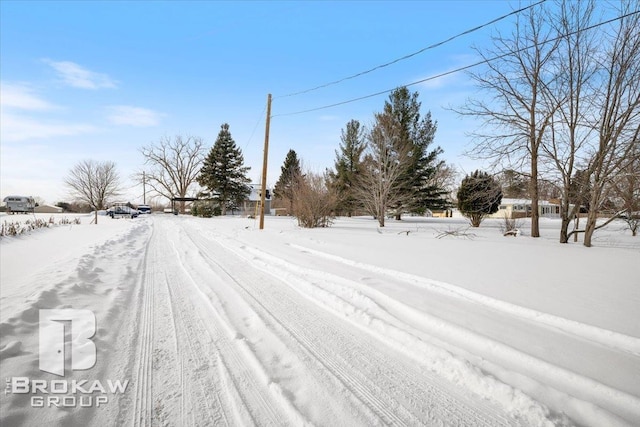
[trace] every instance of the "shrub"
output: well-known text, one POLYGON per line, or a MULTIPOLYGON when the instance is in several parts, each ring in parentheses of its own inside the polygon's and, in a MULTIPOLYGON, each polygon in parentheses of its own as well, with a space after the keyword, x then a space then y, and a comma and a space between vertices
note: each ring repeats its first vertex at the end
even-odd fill
POLYGON ((478 227, 484 218, 489 215, 498 211, 500 203, 502 199, 502 192, 499 183, 491 176, 485 172, 477 170, 464 178, 457 193, 458 207, 461 213, 470 220, 472 227, 478 227))
POLYGON ((325 177, 321 175, 312 173, 307 173, 299 178, 298 184, 294 186, 293 203, 293 213, 296 217, 300 226, 307 228, 326 227, 330 226, 334 217, 334 211, 337 200, 337 196, 327 185, 325 177))
POLYGON ((522 225, 521 221, 519 221, 511 216, 505 213, 502 224, 500 224, 500 229, 504 236, 512 236, 514 237, 520 234, 520 229, 522 225))

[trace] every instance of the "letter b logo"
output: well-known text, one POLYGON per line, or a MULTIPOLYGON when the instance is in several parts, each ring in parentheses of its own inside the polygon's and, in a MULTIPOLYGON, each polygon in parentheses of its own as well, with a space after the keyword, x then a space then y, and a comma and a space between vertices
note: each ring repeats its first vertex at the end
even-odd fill
POLYGON ((96 319, 94 313, 89 310, 63 309, 39 310, 39 369, 60 376, 64 376, 65 368, 65 323, 70 324, 70 332, 71 350, 71 370, 83 370, 92 368, 96 362, 96 346, 91 340, 96 331, 96 319))

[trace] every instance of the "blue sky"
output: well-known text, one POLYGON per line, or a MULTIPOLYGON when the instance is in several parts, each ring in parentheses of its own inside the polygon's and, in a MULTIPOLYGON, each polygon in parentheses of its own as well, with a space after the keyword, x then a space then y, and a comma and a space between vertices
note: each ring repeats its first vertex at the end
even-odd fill
MULTIPOLYGON (((144 169, 140 147, 159 141, 164 136, 200 136, 210 148, 224 122, 229 123, 232 135, 244 154, 246 165, 251 166, 250 177, 258 183, 262 165, 266 100, 268 92, 273 94, 268 176, 270 185, 277 181, 286 152, 293 147, 309 169, 320 171, 333 165, 342 127, 353 118, 368 126, 387 98, 386 94, 333 108, 291 116, 285 114, 348 100, 404 85, 474 62, 477 58, 471 46, 489 46, 492 31, 509 29, 513 17, 404 61, 327 88, 292 97, 282 96, 349 76, 403 56, 510 12, 516 3, 497 1, 216 2, 210 1, 180 2, 0 1, 1 154, 0 197, 15 194, 38 196, 50 204, 69 199, 63 180, 74 163, 84 159, 116 161, 126 191, 122 198, 140 204, 143 190, 129 179, 133 173, 144 169)), ((462 155, 470 141, 466 134, 478 125, 447 110, 446 106, 460 106, 467 97, 476 95, 469 78, 463 72, 410 87, 420 93, 423 113, 430 111, 439 125, 435 142, 444 149, 444 159, 467 172, 480 165, 462 155)))

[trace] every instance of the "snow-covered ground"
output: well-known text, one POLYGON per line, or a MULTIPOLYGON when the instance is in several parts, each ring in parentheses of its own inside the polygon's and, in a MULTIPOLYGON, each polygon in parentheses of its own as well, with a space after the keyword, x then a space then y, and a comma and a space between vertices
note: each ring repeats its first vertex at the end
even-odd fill
MULTIPOLYGON (((369 218, 339 218, 330 229, 300 230, 292 218, 267 216, 265 230, 258 230, 256 220, 232 217, 207 219, 157 214, 131 220, 102 218, 96 227, 86 215, 80 225, 63 225, 0 241, 0 373, 8 389, 0 395, 1 426, 216 425, 276 425, 361 426, 380 425, 640 425, 640 238, 633 238, 620 222, 596 233, 595 248, 557 244, 559 221, 542 220, 542 238, 516 237, 502 237, 498 221, 485 221, 480 229, 468 229, 466 237, 440 236, 445 231, 466 229, 464 219, 407 218, 381 229, 369 218), (91 339, 97 350, 97 364, 88 370, 74 370, 70 360, 64 378, 39 370, 39 309, 90 309, 97 318, 97 332, 91 339), (107 385, 119 381, 127 388, 110 391, 107 385), (27 392, 15 385, 30 380, 27 392)), ((75 343, 66 342, 66 357, 75 343)))

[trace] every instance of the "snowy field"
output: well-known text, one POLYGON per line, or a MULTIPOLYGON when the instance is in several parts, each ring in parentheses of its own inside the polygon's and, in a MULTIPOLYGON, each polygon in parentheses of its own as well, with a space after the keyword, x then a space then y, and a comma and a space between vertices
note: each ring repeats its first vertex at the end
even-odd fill
MULTIPOLYGON (((619 222, 597 232, 593 248, 557 244, 559 221, 542 220, 540 240, 524 236, 503 238, 497 221, 486 221, 467 236, 437 238, 445 231, 467 229, 463 219, 407 218, 381 229, 369 218, 341 218, 329 229, 300 230, 292 218, 267 217, 265 230, 259 231, 255 220, 228 217, 208 219, 158 214, 130 220, 101 217, 98 226, 90 225, 91 216, 83 216, 81 225, 63 225, 0 240, 0 374, 7 389, 0 396, 0 425, 4 426, 143 426, 284 425, 351 426, 394 425, 512 426, 573 425, 598 426, 640 425, 640 242, 619 222), (65 377, 41 371, 39 361, 39 319, 41 309, 82 309, 94 312, 98 329, 91 340, 97 351, 97 363, 88 369, 76 369, 70 356, 79 344, 64 339, 65 377), (107 386, 120 381, 121 389, 107 386)), ((73 323, 66 322, 66 335, 73 335, 73 323)), ((1 221, 20 217, 0 216, 1 221)))

